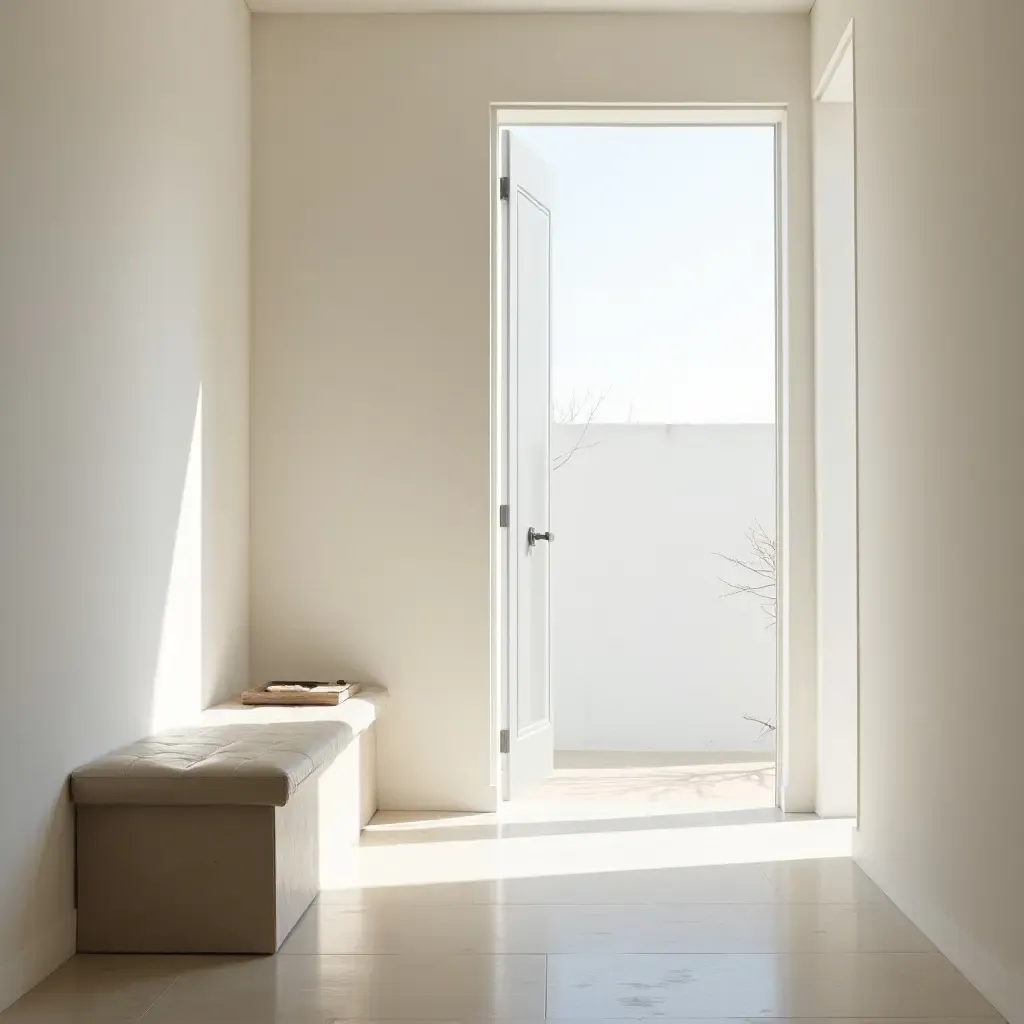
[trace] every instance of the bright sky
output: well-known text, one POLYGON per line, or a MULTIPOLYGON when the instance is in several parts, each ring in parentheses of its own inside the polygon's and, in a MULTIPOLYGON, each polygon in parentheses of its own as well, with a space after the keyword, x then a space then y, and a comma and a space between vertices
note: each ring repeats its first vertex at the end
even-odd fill
POLYGON ((653 423, 758 423, 774 421, 775 299, 774 140, 770 126, 634 128, 566 127, 515 128, 515 133, 550 167, 556 187, 553 226, 553 389, 556 408, 608 393, 595 421, 653 423))

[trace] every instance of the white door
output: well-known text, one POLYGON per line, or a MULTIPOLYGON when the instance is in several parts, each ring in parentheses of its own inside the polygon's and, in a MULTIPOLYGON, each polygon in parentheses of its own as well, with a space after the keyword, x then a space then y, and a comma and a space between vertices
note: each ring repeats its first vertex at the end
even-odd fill
POLYGON ((546 166, 511 133, 507 134, 507 228, 506 233, 508 393, 508 619, 506 739, 502 794, 506 800, 548 777, 553 771, 554 749, 550 671, 550 478, 551 373, 550 368, 552 190, 546 166))

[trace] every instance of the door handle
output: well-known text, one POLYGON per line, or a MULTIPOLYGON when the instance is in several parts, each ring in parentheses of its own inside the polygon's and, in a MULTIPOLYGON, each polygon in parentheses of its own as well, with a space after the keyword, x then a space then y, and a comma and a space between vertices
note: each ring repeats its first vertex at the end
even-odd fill
POLYGON ((527 534, 528 546, 532 547, 536 545, 537 541, 553 542, 555 538, 553 533, 549 531, 545 532, 538 532, 532 527, 530 527, 527 534))

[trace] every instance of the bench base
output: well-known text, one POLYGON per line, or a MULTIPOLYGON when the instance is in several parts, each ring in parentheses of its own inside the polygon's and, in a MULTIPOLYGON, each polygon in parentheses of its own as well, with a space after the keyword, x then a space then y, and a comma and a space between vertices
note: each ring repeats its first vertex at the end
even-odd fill
POLYGON ((84 953, 204 953, 273 954, 319 892, 322 880, 329 885, 350 871, 351 854, 362 827, 375 810, 373 727, 362 734, 330 765, 300 786, 285 806, 150 806, 82 804, 77 807, 77 949, 84 953))
POLYGON ((93 953, 273 953, 319 891, 316 786, 302 787, 285 807, 251 806, 120 806, 86 805, 78 808, 77 833, 78 873, 78 951, 93 953))

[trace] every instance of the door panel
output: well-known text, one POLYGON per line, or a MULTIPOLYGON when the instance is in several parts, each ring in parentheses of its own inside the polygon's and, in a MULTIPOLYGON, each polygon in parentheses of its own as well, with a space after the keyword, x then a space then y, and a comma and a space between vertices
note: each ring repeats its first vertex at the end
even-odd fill
POLYGON ((550 428, 551 418, 550 367, 552 190, 545 166, 511 134, 507 137, 509 169, 508 228, 507 232, 509 397, 509 547, 508 752, 503 774, 505 799, 548 777, 553 770, 554 743, 551 710, 550 649, 550 428))

